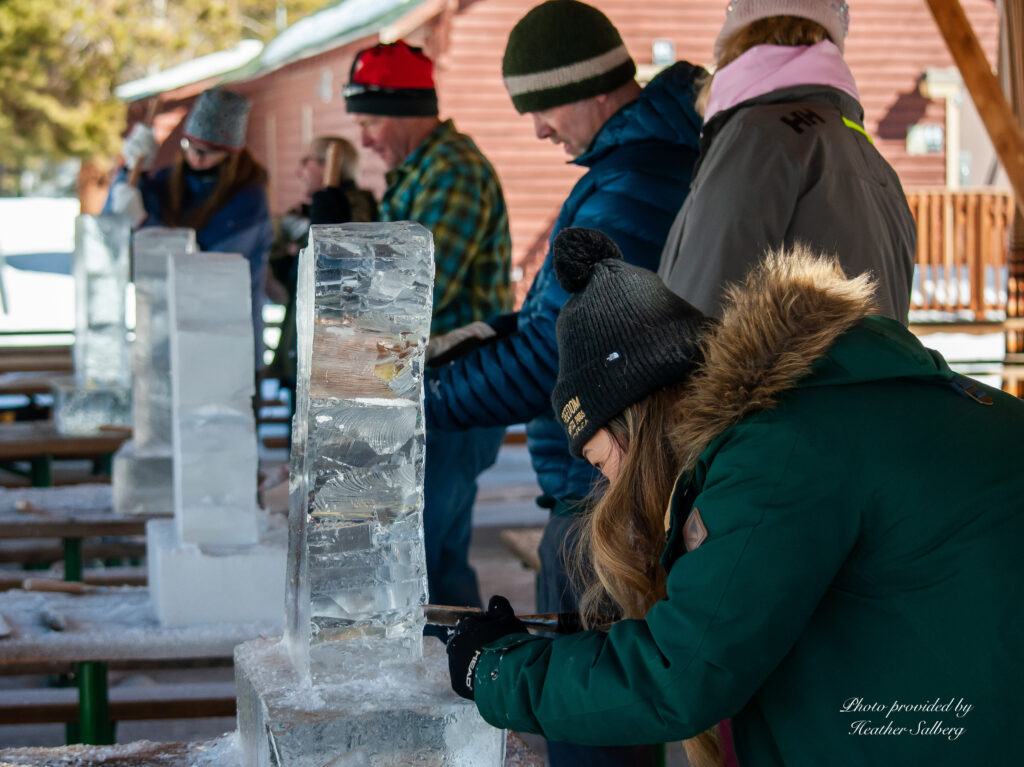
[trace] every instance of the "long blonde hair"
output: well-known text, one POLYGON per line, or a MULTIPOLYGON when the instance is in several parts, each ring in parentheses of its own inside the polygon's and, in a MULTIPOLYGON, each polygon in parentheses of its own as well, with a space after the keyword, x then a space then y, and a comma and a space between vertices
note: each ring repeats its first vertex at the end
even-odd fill
MULTIPOLYGON (((773 16, 757 20, 739 29, 723 41, 722 48, 715 62, 716 71, 726 66, 748 50, 758 45, 766 44, 784 46, 810 46, 830 37, 823 26, 805 18, 790 16, 773 16)), ((704 116, 714 75, 710 75, 701 83, 696 100, 697 111, 704 116)))
POLYGON ((185 208, 185 175, 187 166, 183 149, 179 151, 161 200, 161 217, 165 226, 172 227, 182 226, 199 230, 203 229, 211 219, 237 192, 246 187, 259 185, 265 188, 268 180, 267 170, 244 148, 237 152, 233 152, 217 166, 217 183, 210 195, 198 206, 185 208))
MULTIPOLYGON (((678 403, 682 390, 678 385, 661 389, 628 407, 606 425, 613 440, 623 450, 617 475, 581 522, 578 546, 569 553, 572 572, 581 589, 580 610, 584 625, 593 625, 609 613, 626 618, 643 618, 654 604, 665 597, 667 574, 660 562, 665 543, 665 513, 680 467, 680 459, 672 448, 670 438, 679 416, 678 403)), ((713 728, 683 742, 692 767, 718 767, 722 762, 722 749, 717 730, 713 728)))

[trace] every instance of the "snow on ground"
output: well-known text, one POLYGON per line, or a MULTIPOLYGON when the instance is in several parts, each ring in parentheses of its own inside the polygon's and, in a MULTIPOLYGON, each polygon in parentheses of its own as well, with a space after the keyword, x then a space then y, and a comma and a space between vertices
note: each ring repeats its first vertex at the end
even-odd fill
MULTIPOLYGON (((22 330, 72 330, 74 326, 74 286, 70 271, 70 254, 74 250, 74 223, 80 209, 78 200, 71 198, 0 198, 0 252, 6 261, 0 274, 3 288, 4 310, 0 315, 0 333, 22 330)), ((2 345, 68 343, 69 337, 9 337, 5 335, 2 345)))

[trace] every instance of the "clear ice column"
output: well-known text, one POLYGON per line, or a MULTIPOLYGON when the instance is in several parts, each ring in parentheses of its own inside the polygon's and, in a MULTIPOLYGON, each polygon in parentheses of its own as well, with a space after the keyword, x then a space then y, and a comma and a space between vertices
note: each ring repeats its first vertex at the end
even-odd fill
POLYGON ((135 339, 131 347, 133 439, 124 444, 115 456, 113 467, 114 509, 121 514, 169 514, 173 513, 170 356, 167 281, 168 256, 196 252, 195 230, 152 227, 137 231, 133 237, 133 264, 136 312, 135 339))
POLYGON ((403 663, 422 655, 422 604, 427 599, 421 515, 424 449, 422 398, 423 356, 431 318, 434 244, 428 231, 416 223, 312 227, 308 246, 301 255, 297 309, 298 361, 297 415, 294 421, 286 621, 290 649, 299 675, 321 682, 357 673, 355 657, 369 647, 369 656, 403 663))
POLYGON ((423 359, 430 322, 433 281, 433 247, 430 233, 417 223, 312 226, 308 246, 301 254, 297 311, 298 363, 297 415, 294 420, 284 641, 257 639, 235 647, 239 731, 244 763, 256 767, 322 767, 329 765, 418 765, 422 767, 498 767, 504 761, 504 732, 485 723, 473 703, 456 696, 450 687, 444 646, 432 639, 424 647, 422 603, 427 599, 422 524, 424 450, 423 359))
POLYGON ((104 425, 130 426, 130 374, 125 319, 125 295, 129 273, 130 225, 126 217, 80 215, 77 220, 73 271, 76 293, 76 326, 73 350, 74 386, 55 386, 54 418, 57 429, 63 433, 88 433, 104 425))

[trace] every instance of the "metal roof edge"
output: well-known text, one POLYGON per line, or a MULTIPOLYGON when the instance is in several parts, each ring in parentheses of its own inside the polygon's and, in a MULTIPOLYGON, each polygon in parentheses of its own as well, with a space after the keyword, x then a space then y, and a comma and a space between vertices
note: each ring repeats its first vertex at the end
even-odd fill
POLYGON ((230 73, 258 58, 264 49, 264 44, 257 40, 248 39, 241 41, 233 48, 199 57, 145 77, 124 83, 115 87, 114 94, 121 101, 130 102, 230 73))
POLYGON ((422 4, 427 0, 342 0, 337 3, 297 22, 268 43, 261 54, 225 78, 226 82, 259 78, 288 65, 345 45, 350 42, 376 33, 422 4))

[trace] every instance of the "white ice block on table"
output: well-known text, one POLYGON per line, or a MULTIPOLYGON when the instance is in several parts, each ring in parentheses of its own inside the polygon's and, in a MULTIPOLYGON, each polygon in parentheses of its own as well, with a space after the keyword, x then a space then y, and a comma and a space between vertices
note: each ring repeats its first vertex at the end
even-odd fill
POLYGON ((182 541, 202 543, 245 544, 255 543, 258 539, 257 472, 258 456, 251 411, 247 418, 233 411, 219 411, 211 408, 193 411, 188 418, 180 417, 175 426, 177 452, 174 457, 175 493, 175 517, 182 541))
POLYGON ((180 626, 227 621, 281 620, 285 578, 285 561, 284 530, 280 528, 274 538, 253 546, 201 546, 180 541, 172 520, 150 520, 146 526, 148 575, 148 586, 158 618, 163 626, 180 626))
POLYGON ((170 255, 168 263, 168 282, 172 394, 172 428, 176 524, 182 541, 215 544, 251 544, 257 540, 258 531, 256 430, 251 401, 254 390, 252 359, 254 345, 250 311, 249 266, 243 257, 230 254, 203 253, 170 255))

